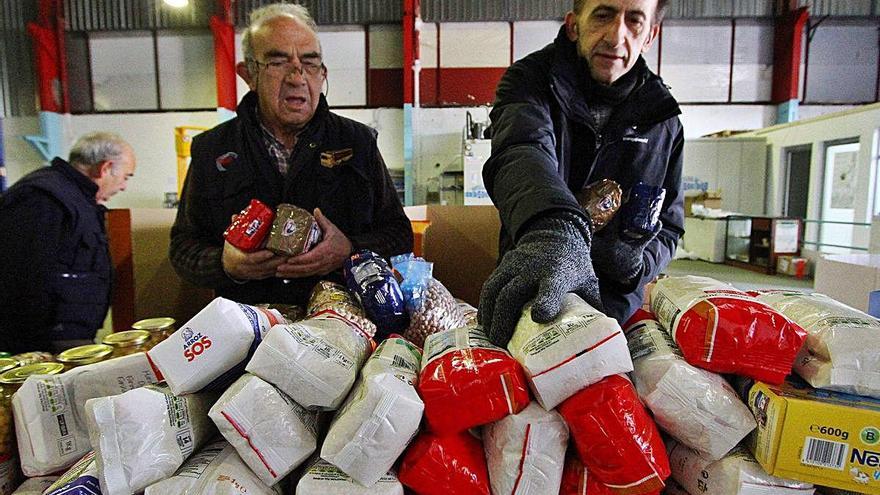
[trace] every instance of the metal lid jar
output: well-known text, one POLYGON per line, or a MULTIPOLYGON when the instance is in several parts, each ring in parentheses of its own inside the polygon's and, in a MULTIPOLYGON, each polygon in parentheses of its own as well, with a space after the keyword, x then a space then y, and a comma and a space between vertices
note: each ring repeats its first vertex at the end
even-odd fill
POLYGON ((127 331, 117 332, 107 335, 102 341, 103 344, 108 345, 112 348, 112 357, 119 357, 146 351, 151 347, 150 345, 151 333, 145 330, 129 330, 127 331))
POLYGON ((175 325, 176 319, 169 317, 159 317, 140 320, 134 323, 131 327, 135 330, 147 330, 150 334, 150 347, 154 346, 167 338, 176 331, 175 325))
POLYGON ((56 356, 58 362, 64 364, 65 370, 83 365, 96 363, 110 358, 113 351, 111 346, 104 344, 90 344, 72 348, 64 351, 56 356))

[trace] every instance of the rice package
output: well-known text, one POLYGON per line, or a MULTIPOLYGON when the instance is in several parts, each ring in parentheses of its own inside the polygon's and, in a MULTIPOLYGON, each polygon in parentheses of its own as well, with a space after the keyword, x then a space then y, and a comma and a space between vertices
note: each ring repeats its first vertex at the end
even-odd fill
POLYGON ((180 395, 197 392, 207 387, 212 390, 223 390, 242 374, 244 365, 272 326, 284 321, 277 311, 237 303, 230 300, 217 297, 173 334, 150 350, 148 356, 161 373, 174 395, 180 395))
POLYGON ((45 495, 100 495, 107 492, 102 492, 98 477, 98 468, 96 458, 96 453, 93 451, 88 453, 75 463, 63 474, 47 488, 42 493, 45 495))
POLYGON ((26 479, 11 495, 43 495, 44 493, 58 478, 57 476, 45 476, 43 477, 35 477, 26 479))
POLYGON ((247 466, 238 455, 234 447, 224 440, 219 440, 210 443, 188 459, 184 465, 172 476, 147 487, 143 495, 201 495, 205 494, 216 495, 283 495, 279 485, 271 487, 264 484, 247 466))
POLYGON ((274 485, 297 467, 315 451, 317 445, 319 413, 308 411, 278 390, 274 386, 251 374, 245 374, 226 390, 209 410, 209 415, 222 435, 234 446, 243 460, 265 485, 274 485))
POLYGON ((91 450, 85 416, 85 402, 90 399, 120 394, 129 390, 159 382, 158 375, 143 352, 77 367, 58 375, 33 375, 28 378, 13 398, 13 408, 22 470, 28 476, 40 476, 66 469, 91 450))
POLYGON ((481 442, 467 431, 448 435, 440 436, 430 431, 426 430, 419 434, 404 455, 399 474, 399 481, 420 495, 491 495, 486 461, 481 442))
POLYGON ((516 414, 526 407, 530 400, 525 378, 520 365, 504 350, 492 344, 480 329, 464 327, 430 335, 425 342, 418 391, 425 404, 425 415, 430 426, 435 432, 442 435, 460 432, 473 427, 496 421, 510 414, 516 414))
POLYGON ((651 292, 651 307, 664 329, 668 331, 688 362, 693 365, 718 373, 731 373, 746 376, 772 384, 780 384, 791 369, 798 352, 806 337, 806 332, 798 325, 756 298, 729 285, 707 277, 685 276, 660 279, 651 292))
MULTIPOLYGON (((624 490, 617 493, 599 481, 587 471, 576 454, 569 451, 566 456, 565 464, 562 476, 562 483, 559 491, 559 495, 615 495, 628 493, 624 490)), ((669 489, 671 480, 667 480, 666 488, 661 492, 665 495, 672 495, 669 489)), ((661 491, 655 491, 646 495, 660 495, 661 491)), ((685 491, 682 495, 688 495, 685 491)))
POLYGON ((665 448, 656 425, 642 405, 632 384, 622 375, 612 375, 584 389, 562 403, 558 410, 570 428, 571 436, 581 460, 590 473, 615 493, 634 495, 653 493, 663 488, 665 479, 669 476, 670 470, 665 448))
POLYGON ((794 370, 815 388, 824 388, 853 394, 880 398, 880 320, 822 294, 809 294, 787 291, 766 291, 758 294, 757 299, 769 305, 802 327, 807 333, 806 341, 794 363, 794 370))
POLYGON ((681 442, 697 450, 710 459, 717 460, 725 455, 756 427, 754 416, 733 389, 721 376, 688 364, 668 334, 662 330, 652 314, 640 309, 627 323, 625 331, 634 366, 631 378, 640 398, 651 411, 657 424, 665 431, 681 442))
MULTIPOLYGON (((331 310, 356 324, 371 338, 375 336, 376 330, 375 324, 367 318, 364 310, 344 285, 324 280, 317 283, 311 291, 306 312, 309 316, 317 314, 327 310, 331 310)), ((297 320, 288 320, 292 323, 297 320)))
POLYGON ((519 495, 543 493, 559 493, 569 435, 569 429, 557 411, 547 411, 536 402, 532 403, 518 414, 508 416, 484 427, 482 435, 492 492, 498 494, 514 494, 519 495))
POLYGON ((738 446, 721 460, 713 461, 702 456, 697 452, 670 439, 667 445, 673 477, 690 493, 699 493, 733 495, 812 495, 814 491, 813 484, 780 478, 767 474, 744 446, 738 446))
POLYGON ((216 397, 215 393, 202 393, 179 396, 173 395, 167 387, 149 385, 119 395, 88 400, 86 404, 86 416, 91 444, 95 448, 99 479, 103 495, 128 495, 142 491, 148 486, 172 475, 194 451, 204 444, 216 431, 207 414, 216 397))
POLYGON ((536 323, 531 318, 531 304, 526 305, 507 348, 511 354, 522 366, 536 400, 546 409, 551 409, 581 389, 607 376, 632 371, 632 365, 625 337, 618 323, 592 307, 575 294, 569 293, 563 297, 560 313, 553 321, 545 324, 536 323))
POLYGON ((256 351, 246 367, 247 371, 274 385, 300 405, 311 410, 335 410, 342 403, 354 383, 361 368, 372 350, 372 342, 359 326, 330 309, 300 322, 275 326, 256 351))
POLYGON ((404 495, 403 486, 392 471, 382 476, 376 483, 369 487, 365 487, 354 480, 337 467, 322 459, 318 459, 308 468, 300 479, 296 487, 295 495, 404 495))
POLYGON ((403 338, 390 338, 383 341, 367 361, 361 372, 361 378, 332 422, 321 451, 321 457, 335 465, 363 486, 371 486, 385 476, 417 432, 421 421, 424 405, 414 388, 421 359, 421 351, 403 338))

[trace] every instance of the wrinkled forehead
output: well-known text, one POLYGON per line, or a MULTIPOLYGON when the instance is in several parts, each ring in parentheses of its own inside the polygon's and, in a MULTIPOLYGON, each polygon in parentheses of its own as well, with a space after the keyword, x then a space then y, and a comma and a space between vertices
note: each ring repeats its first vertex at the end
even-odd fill
POLYGON ((596 11, 633 14, 640 14, 644 15, 646 19, 653 19, 656 12, 658 0, 585 0, 580 16, 585 17, 596 11))
POLYGON ((321 47, 317 34, 304 23, 292 16, 280 16, 268 20, 259 25, 253 32, 253 47, 255 55, 260 56, 290 55, 307 56, 321 56, 321 47))

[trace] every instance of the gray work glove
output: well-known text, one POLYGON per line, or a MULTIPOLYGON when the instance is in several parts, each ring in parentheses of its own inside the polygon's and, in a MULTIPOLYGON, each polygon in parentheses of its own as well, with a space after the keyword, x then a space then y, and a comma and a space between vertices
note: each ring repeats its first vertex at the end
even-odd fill
POLYGON ((610 225, 595 234, 593 238, 592 255, 593 264, 597 272, 605 279, 613 280, 625 285, 630 285, 641 273, 644 267, 644 250, 649 243, 654 240, 662 228, 662 222, 658 221, 654 232, 635 239, 622 232, 618 222, 613 221, 610 225))
POLYGON ((504 255, 501 261, 482 288, 478 318, 492 343, 504 348, 510 339, 524 307, 530 300, 534 299, 531 315, 533 320, 540 323, 549 322, 558 315, 563 297, 566 293, 573 292, 597 309, 602 310, 598 281, 592 266, 590 256, 591 231, 586 219, 568 212, 559 212, 532 222, 513 248, 504 255))

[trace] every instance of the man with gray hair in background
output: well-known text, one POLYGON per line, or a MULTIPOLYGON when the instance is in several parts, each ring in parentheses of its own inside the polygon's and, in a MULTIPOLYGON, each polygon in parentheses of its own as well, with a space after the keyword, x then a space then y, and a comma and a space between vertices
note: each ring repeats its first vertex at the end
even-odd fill
POLYGON ((237 72, 252 90, 240 100, 236 117, 194 137, 191 148, 191 159, 175 223, 171 232, 170 260, 179 275, 191 283, 214 289, 216 294, 243 303, 269 303, 306 304, 310 289, 322 278, 341 280, 341 265, 355 250, 368 249, 386 257, 412 250, 412 231, 378 148, 375 131, 364 125, 332 113, 321 90, 327 76, 315 23, 304 6, 290 4, 270 4, 252 12, 241 42, 245 61, 238 63, 237 72), (272 208, 287 202, 313 213, 324 238, 308 252, 292 257, 279 255, 265 249, 246 253, 224 241, 223 234, 232 216, 244 208, 255 198, 272 208))
POLYGON ((82 136, 73 144, 68 161, 55 157, 51 165, 29 173, 16 182, 0 199, 0 295, 0 350, 15 353, 38 350, 54 352, 93 341, 97 330, 102 326, 109 307, 112 281, 112 269, 104 223, 105 203, 117 193, 126 189, 127 181, 134 174, 136 163, 132 147, 118 135, 105 132, 94 132, 82 136))

